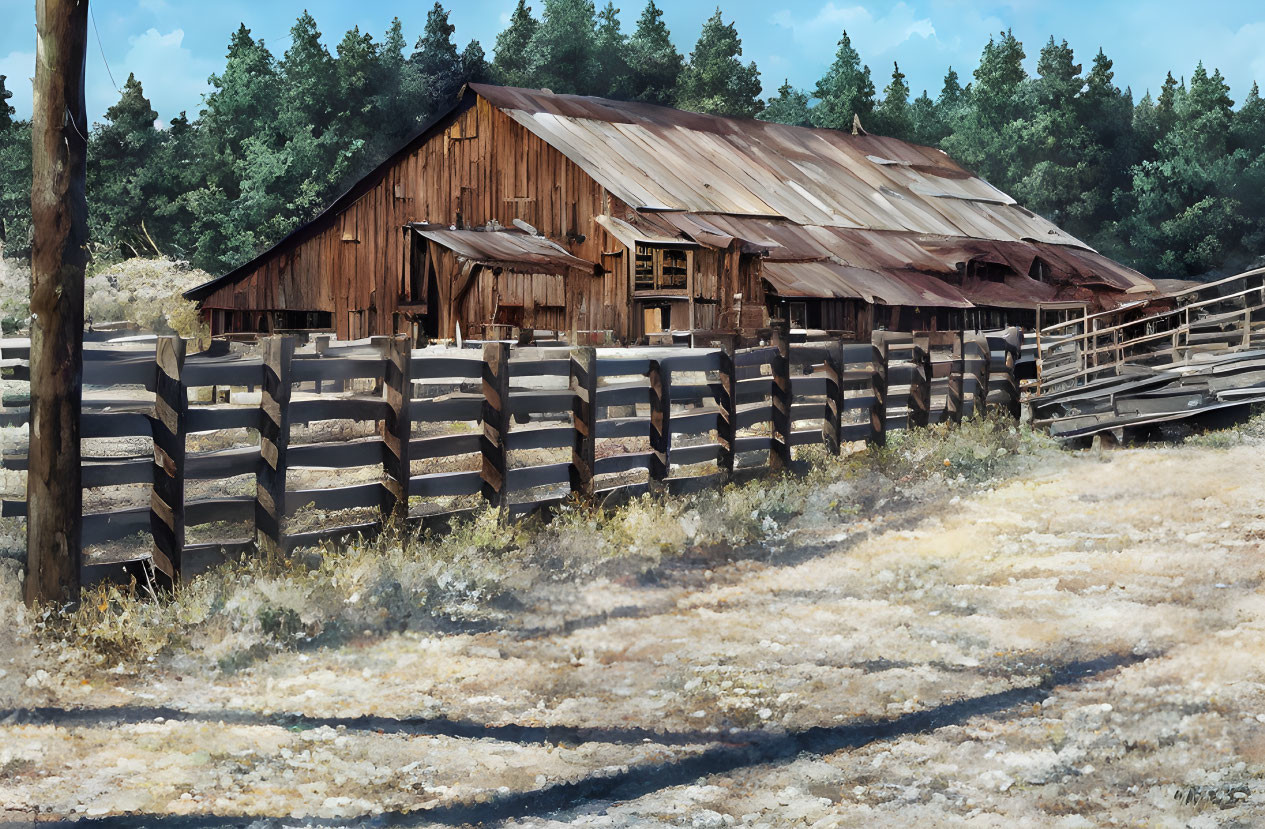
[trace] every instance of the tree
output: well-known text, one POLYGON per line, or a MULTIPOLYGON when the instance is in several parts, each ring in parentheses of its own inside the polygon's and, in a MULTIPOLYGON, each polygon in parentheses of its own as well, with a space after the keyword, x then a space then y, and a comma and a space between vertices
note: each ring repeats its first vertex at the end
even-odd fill
POLYGON ((424 32, 419 38, 406 68, 407 83, 411 84, 409 91, 410 97, 419 102, 423 110, 422 119, 444 107, 454 99, 464 80, 462 60, 452 39, 456 27, 449 22, 449 13, 436 1, 428 14, 424 32))
POLYGON ((334 114, 331 91, 337 88, 336 71, 333 58, 320 40, 321 34, 313 17, 305 11, 291 28, 291 43, 279 65, 281 85, 284 91, 280 108, 285 131, 290 132, 309 127, 318 138, 330 127, 334 114))
POLYGON ((743 65, 739 59, 742 54, 741 41, 733 23, 724 23, 719 9, 704 23, 700 37, 680 78, 677 101, 678 108, 711 114, 753 117, 762 109, 758 95, 761 89, 758 70, 754 62, 743 65))
POLYGON ((8 130, 12 125, 12 117, 15 112, 15 108, 8 104, 8 100, 12 97, 13 93, 7 89, 5 84, 7 76, 0 74, 0 132, 8 130))
POLYGON ((869 67, 861 64, 859 53, 853 47, 846 29, 840 38, 834 61, 825 74, 818 82, 813 94, 820 102, 811 110, 812 122, 815 126, 851 131, 855 117, 862 119, 863 125, 874 109, 875 88, 871 78, 869 67))
POLYGON ((556 93, 591 94, 594 88, 596 63, 596 24, 595 9, 592 0, 544 0, 541 22, 528 43, 526 53, 528 73, 537 84, 556 93))
POLYGON ((539 25, 538 21, 531 16, 531 7, 526 5, 525 0, 518 0, 515 10, 512 14, 509 25, 497 35, 493 51, 492 76, 499 84, 510 86, 527 87, 538 86, 531 72, 528 60, 528 47, 539 25))
POLYGON ((961 85, 958 73, 950 66, 944 78, 942 88, 936 101, 938 106, 945 109, 953 109, 964 103, 965 97, 965 92, 961 85))
POLYGON ((791 87, 788 80, 784 80, 784 84, 779 88, 777 96, 769 99, 758 116, 762 120, 797 126, 808 126, 810 122, 809 108, 808 104, 809 100, 807 93, 791 87))
POLYGON ((152 165, 154 154, 163 137, 154 126, 157 114, 144 94, 142 84, 130 73, 118 101, 106 111, 107 123, 97 125, 90 136, 89 149, 88 191, 92 196, 91 235, 99 243, 118 248, 125 256, 155 255, 161 252, 152 239, 145 223, 160 183, 157 170, 152 165))
POLYGON ((1028 78, 1021 62, 1027 57, 1021 42, 1016 39, 1010 29, 1001 33, 998 40, 990 39, 983 52, 980 64, 974 72, 975 81, 972 102, 984 121, 995 129, 999 129, 1006 122, 1012 119, 1017 109, 1016 95, 1022 82, 1028 78))
POLYGON ((490 79, 490 69, 482 44, 476 39, 472 39, 463 50, 460 57, 462 84, 474 82, 485 82, 490 79))
POLYGON ((655 5, 654 0, 649 0, 628 43, 629 85, 632 100, 662 105, 670 105, 675 101, 678 82, 684 65, 684 58, 671 42, 670 34, 662 18, 662 11, 655 5))
POLYGON ((929 96, 925 89, 911 104, 909 109, 910 127, 910 140, 916 143, 928 146, 936 146, 947 132, 945 123, 935 103, 929 96))
POLYGON ((884 91, 884 99, 875 107, 872 131, 882 135, 906 139, 912 138, 913 127, 909 101, 910 89, 906 81, 906 77, 900 70, 898 64, 894 62, 893 74, 890 82, 884 91))
POLYGON ((619 10, 609 0, 598 16, 595 47, 595 67, 594 94, 616 99, 627 99, 630 94, 630 86, 628 48, 628 37, 623 34, 618 16, 619 10))

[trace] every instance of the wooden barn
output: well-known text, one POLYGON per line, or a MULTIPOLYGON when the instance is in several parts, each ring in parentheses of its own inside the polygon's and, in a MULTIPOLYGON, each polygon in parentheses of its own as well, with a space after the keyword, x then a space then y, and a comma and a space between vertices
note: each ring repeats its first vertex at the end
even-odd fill
POLYGON ((1038 306, 1105 308, 1156 289, 1146 277, 1105 257, 956 164, 941 151, 883 137, 696 114, 650 105, 471 83, 452 107, 316 217, 255 259, 185 294, 198 301, 213 333, 330 330, 343 339, 395 333, 434 337, 503 337, 522 329, 558 331, 590 341, 636 341, 661 331, 758 329, 777 317, 794 326, 849 332, 867 339, 871 330, 1030 324, 1038 306))

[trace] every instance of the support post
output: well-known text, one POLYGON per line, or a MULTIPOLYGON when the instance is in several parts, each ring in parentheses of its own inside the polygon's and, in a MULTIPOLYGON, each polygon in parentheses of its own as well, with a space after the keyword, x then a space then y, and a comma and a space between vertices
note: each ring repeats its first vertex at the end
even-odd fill
POLYGON ((976 402, 976 411, 979 416, 987 417, 988 398, 990 390, 992 367, 991 347, 989 344, 987 335, 982 332, 976 332, 976 347, 980 356, 978 394, 976 402))
POLYGON ((386 413, 382 425, 382 436, 384 449, 385 495, 382 506, 383 524, 394 524, 401 527, 408 515, 408 496, 411 467, 409 448, 411 437, 411 341, 407 335, 392 337, 387 344, 383 383, 386 403, 386 413))
POLYGON ((570 489, 573 494, 581 498, 591 498, 594 490, 595 445, 597 417, 596 395, 597 387, 597 356, 595 347, 572 347, 570 354, 570 388, 572 393, 573 439, 570 475, 570 489))
POLYGON ((886 445, 886 409, 889 349, 885 331, 877 331, 872 334, 871 376, 870 380, 872 399, 870 410, 870 427, 866 443, 871 446, 881 447, 886 445))
POLYGON ((721 343, 716 400, 719 410, 717 425, 717 442, 720 447, 717 458, 717 466, 727 479, 732 476, 735 464, 735 451, 737 412, 736 372, 734 360, 738 336, 723 336, 721 343))
POLYGON ((951 423, 960 424, 963 418, 964 402, 965 350, 964 332, 959 331, 952 345, 952 359, 947 387, 946 412, 946 419, 951 423))
POLYGON ((664 492, 670 468, 671 428, 670 372, 664 369, 659 361, 651 359, 649 363, 648 376, 650 392, 649 397, 650 421, 650 448, 652 454, 649 463, 649 487, 652 492, 664 492))
POLYGON ((150 522, 154 545, 152 556, 160 584, 170 588, 179 582, 185 538, 184 494, 186 441, 188 406, 187 391, 182 378, 187 346, 186 341, 178 337, 160 337, 156 343, 155 417, 153 423, 153 467, 150 503, 150 522))
MULTIPOLYGON (((1021 400, 1019 382, 1017 378, 1017 362, 1021 352, 1023 336, 1022 329, 1015 327, 1011 327, 1006 330, 1004 335, 1005 359, 1005 369, 1007 388, 1007 408, 1012 418, 1019 421, 1021 415, 1021 400)), ((1122 361, 1117 363, 1117 374, 1119 372, 1122 361)))
POLYGON ((790 412, 792 399, 790 369, 790 345, 788 333, 784 327, 779 327, 773 332, 772 343, 776 351, 771 360, 772 377, 771 396, 772 409, 771 416, 771 444, 769 454, 769 469, 774 473, 788 471, 791 464, 791 419, 790 412))
POLYGON ((505 485, 507 473, 507 441, 511 414, 509 384, 510 345, 506 342, 489 342, 483 346, 482 388, 484 399, 482 405, 482 434, 480 441, 482 460, 482 496, 493 507, 502 509, 508 506, 505 485))
POLYGON ((273 335, 263 340, 263 372, 260 403, 260 444, 261 456, 257 471, 257 494, 255 508, 255 521, 260 554, 267 558, 276 559, 285 552, 284 530, 286 511, 287 452, 290 436, 291 365, 295 348, 294 337, 273 335))
POLYGON ((825 368, 826 390, 826 401, 823 426, 823 442, 827 452, 834 455, 840 455, 842 443, 842 413, 844 409, 845 401, 843 378, 844 374, 843 341, 839 340, 828 345, 826 349, 825 368))
POLYGON ((36 4, 36 53, 32 116, 31 262, 30 429, 27 481, 27 555, 24 598, 28 606, 40 601, 78 601, 82 552, 82 508, 80 426, 87 221, 85 189, 87 119, 85 109, 84 72, 88 3, 71 0, 40 0, 36 4))
POLYGON ((908 401, 908 423, 910 428, 926 428, 930 423, 931 359, 930 339, 924 333, 913 336, 913 346, 911 352, 911 386, 908 401))

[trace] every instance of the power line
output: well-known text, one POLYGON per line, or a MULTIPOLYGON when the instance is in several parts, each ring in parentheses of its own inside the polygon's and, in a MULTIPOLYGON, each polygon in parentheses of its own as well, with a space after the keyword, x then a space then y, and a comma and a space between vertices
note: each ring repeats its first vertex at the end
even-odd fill
POLYGON ((97 24, 96 23, 93 8, 89 6, 90 15, 99 50, 110 81, 116 92, 120 92, 114 79, 105 55, 97 24))

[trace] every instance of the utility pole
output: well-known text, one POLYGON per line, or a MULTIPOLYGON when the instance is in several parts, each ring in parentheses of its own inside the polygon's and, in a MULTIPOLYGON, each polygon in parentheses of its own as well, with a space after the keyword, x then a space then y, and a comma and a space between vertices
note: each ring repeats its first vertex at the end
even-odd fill
POLYGON ((87 127, 84 84, 88 0, 36 0, 36 56, 32 124, 33 174, 31 207, 33 232, 31 263, 30 429, 27 482, 27 564, 24 596, 28 605, 40 601, 78 601, 82 539, 80 423, 87 223, 85 185, 87 127))

